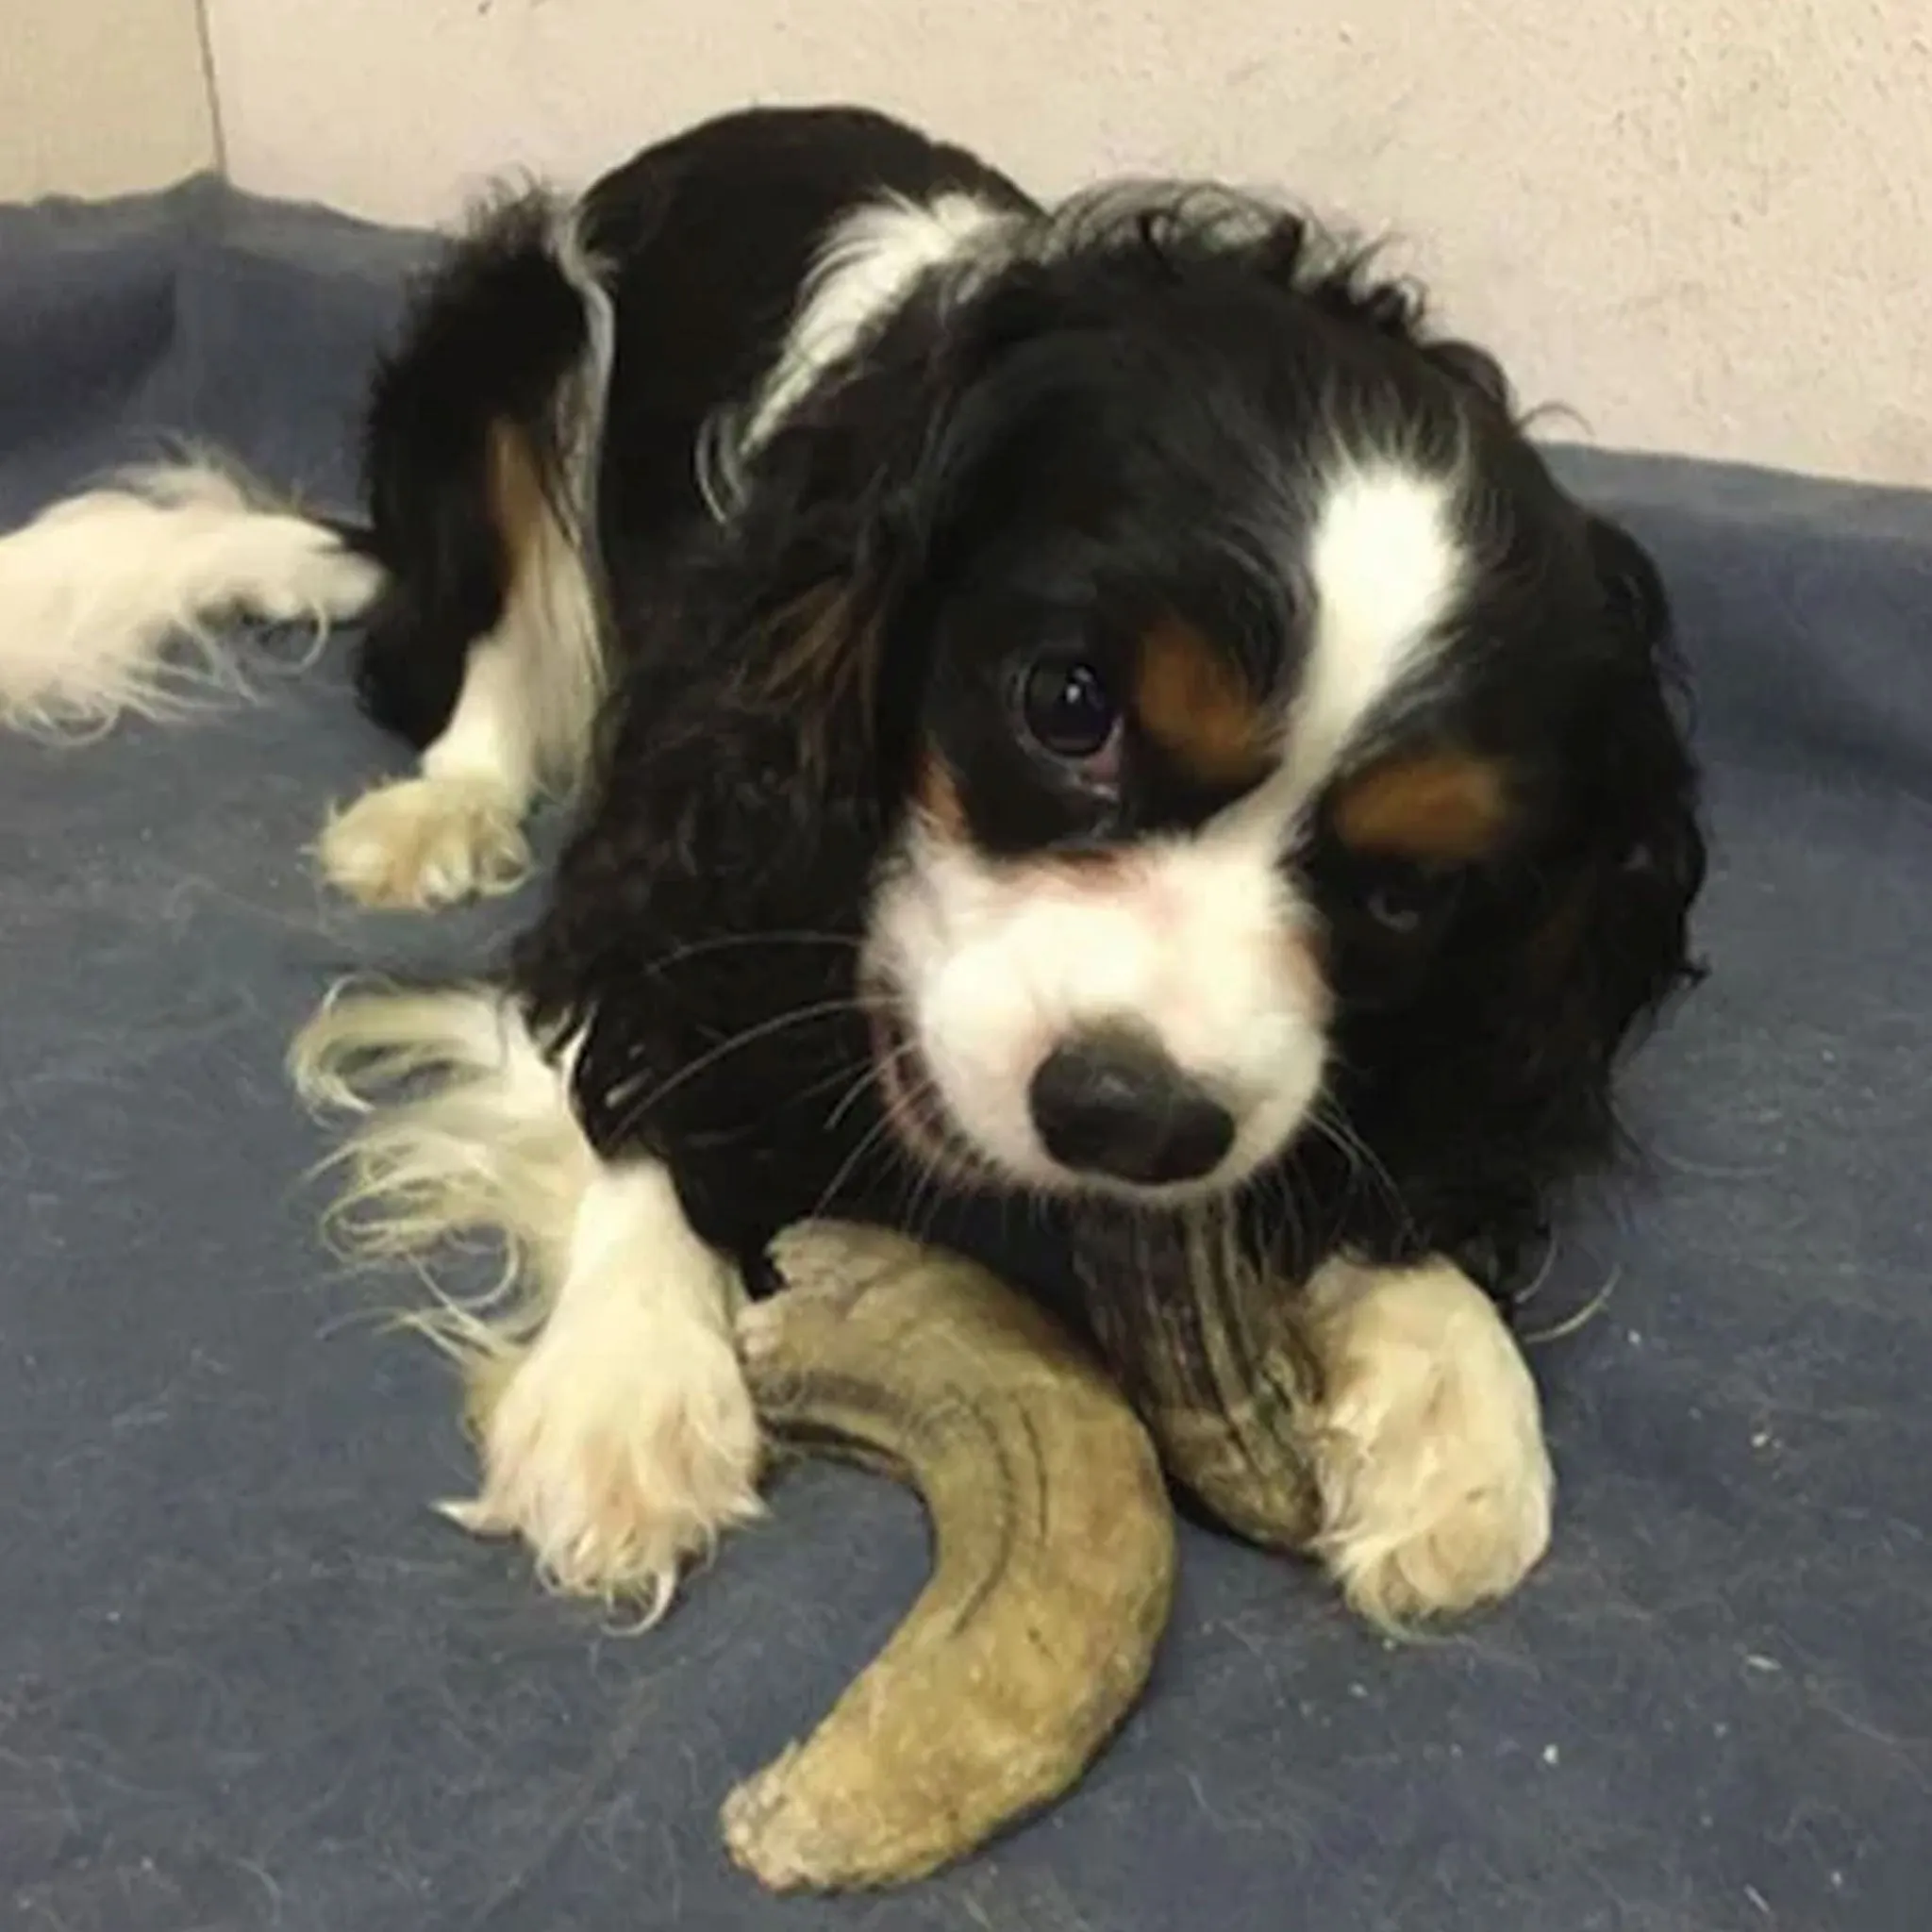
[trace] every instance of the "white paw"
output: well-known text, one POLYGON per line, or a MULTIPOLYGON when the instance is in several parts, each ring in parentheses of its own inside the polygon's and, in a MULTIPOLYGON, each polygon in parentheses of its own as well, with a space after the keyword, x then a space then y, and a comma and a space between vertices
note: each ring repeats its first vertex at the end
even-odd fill
POLYGON ((655 1622, 669 1606, 685 1563, 709 1554, 723 1531, 758 1515, 759 1431, 752 1402, 729 1339, 701 1322, 639 1319, 632 1333, 614 1336, 608 1324, 575 1331, 552 1325, 508 1373, 481 1419, 483 1480, 475 1500, 442 1506, 451 1518, 478 1535, 518 1535, 527 1542, 546 1581, 563 1591, 635 1603, 644 1622, 655 1622))
POLYGON ((1315 1548, 1355 1609, 1385 1627, 1461 1611, 1509 1593, 1545 1553, 1550 1536, 1554 1485, 1535 1385, 1514 1340, 1488 1297, 1459 1272, 1441 1265, 1399 1273, 1336 1268, 1311 1284, 1311 1335, 1324 1368, 1324 1390, 1314 1452, 1324 1516, 1315 1548))
POLYGON ((473 896, 498 894, 513 890, 529 871, 530 854, 521 828, 521 801, 491 780, 443 776, 405 779, 375 788, 326 823, 317 846, 323 871, 331 884, 364 907, 425 910, 473 896))

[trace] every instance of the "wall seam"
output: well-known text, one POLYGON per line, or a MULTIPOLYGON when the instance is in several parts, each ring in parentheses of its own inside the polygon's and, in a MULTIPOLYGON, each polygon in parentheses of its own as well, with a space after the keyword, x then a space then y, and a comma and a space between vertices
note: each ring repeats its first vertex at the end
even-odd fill
POLYGON ((224 179, 228 178, 229 171, 225 125, 215 58, 209 13, 210 0, 195 0, 195 17, 203 88, 208 106, 216 170, 224 179))

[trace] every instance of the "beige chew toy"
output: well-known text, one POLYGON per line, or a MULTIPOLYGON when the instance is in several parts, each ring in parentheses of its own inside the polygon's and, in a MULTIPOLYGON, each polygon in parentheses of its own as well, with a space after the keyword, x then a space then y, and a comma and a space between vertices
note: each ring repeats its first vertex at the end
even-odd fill
POLYGON ((788 1231, 772 1255, 787 1288, 747 1312, 741 1330, 749 1378, 767 1427, 780 1444, 882 1469, 918 1491, 930 1516, 936 1556, 929 1582, 892 1637, 811 1734, 740 1786, 723 1810, 731 1855, 774 1890, 879 1887, 925 1875, 1061 1795, 1086 1769, 1141 1693, 1172 1604, 1175 1526, 1161 1463, 1235 1531, 1274 1547, 1303 1547, 1317 1526, 1316 1494, 1300 1449, 1317 1384, 1314 1365, 1264 1284, 1183 1224, 1124 1219, 1084 1228, 1075 1255, 1096 1337, 1118 1380, 1035 1305, 971 1261, 881 1229, 818 1221, 788 1231))
POLYGON ((734 1790, 724 1808, 724 1838, 736 1860, 774 1890, 878 1887, 924 1875, 1060 1795, 1087 1767, 1140 1694, 1171 1608, 1175 1554, 1174 1515, 1153 1443, 1110 1379, 1040 1310, 974 1264, 881 1230, 818 1222, 789 1231, 773 1252, 788 1288, 747 1312, 742 1330, 748 1372, 766 1424, 778 1440, 890 1471, 920 1491, 931 1520, 936 1554, 931 1579, 892 1637, 815 1730, 734 1790))

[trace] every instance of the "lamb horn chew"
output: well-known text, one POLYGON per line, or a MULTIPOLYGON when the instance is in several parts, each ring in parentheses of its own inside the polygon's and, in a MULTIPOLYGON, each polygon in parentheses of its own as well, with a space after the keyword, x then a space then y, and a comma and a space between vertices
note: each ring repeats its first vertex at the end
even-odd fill
POLYGON ((1301 1336, 1290 1296, 1244 1258, 1224 1216, 1213 1210, 1173 1216, 1132 1215, 1097 1202, 1081 1207, 1072 1227, 1074 1272, 1101 1353, 1157 1441, 1165 1468, 1229 1529, 1267 1547, 1304 1550, 1320 1527, 1320 1501, 1306 1452, 1320 1388, 1319 1365, 1301 1336))
POLYGON ((931 1580, 893 1636, 813 1733, 738 1788, 724 1807, 724 1837, 735 1858, 773 1890, 875 1887, 923 1876, 1064 1791, 1090 1762, 1140 1693, 1171 1607, 1176 1549, 1172 1507, 1151 1441, 1102 1372, 1038 1309, 974 1264, 880 1230, 818 1222, 788 1232, 773 1251, 787 1290, 748 1311, 741 1332, 759 1410, 775 1436, 890 1471, 921 1492, 932 1522, 937 1556, 931 1580))

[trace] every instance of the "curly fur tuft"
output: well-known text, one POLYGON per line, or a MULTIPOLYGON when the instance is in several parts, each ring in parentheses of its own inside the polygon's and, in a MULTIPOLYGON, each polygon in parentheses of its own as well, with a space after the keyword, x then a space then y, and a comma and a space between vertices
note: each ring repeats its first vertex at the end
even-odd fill
POLYGON ((227 467, 200 458, 129 470, 111 484, 57 504, 0 541, 0 726, 59 739, 105 732, 126 714, 171 721, 222 697, 245 697, 251 689, 242 662, 216 628, 235 617, 313 626, 319 644, 334 623, 358 617, 378 594, 383 573, 339 531, 275 502, 227 467))
POLYGON ((355 1126, 324 1166, 346 1176, 325 1219, 333 1245, 358 1260, 422 1262, 436 1300, 405 1319, 471 1368, 509 1359, 541 1325, 564 1263, 574 1215, 598 1164, 561 1099, 558 1070, 539 1049, 511 1004, 495 989, 359 991, 340 985, 299 1032, 290 1053, 290 1070, 299 1093, 317 1113, 347 1115, 355 1126), (453 1241, 480 1235, 501 1239, 505 1249, 501 1278, 481 1296, 459 1299, 436 1288, 426 1264, 453 1241))

